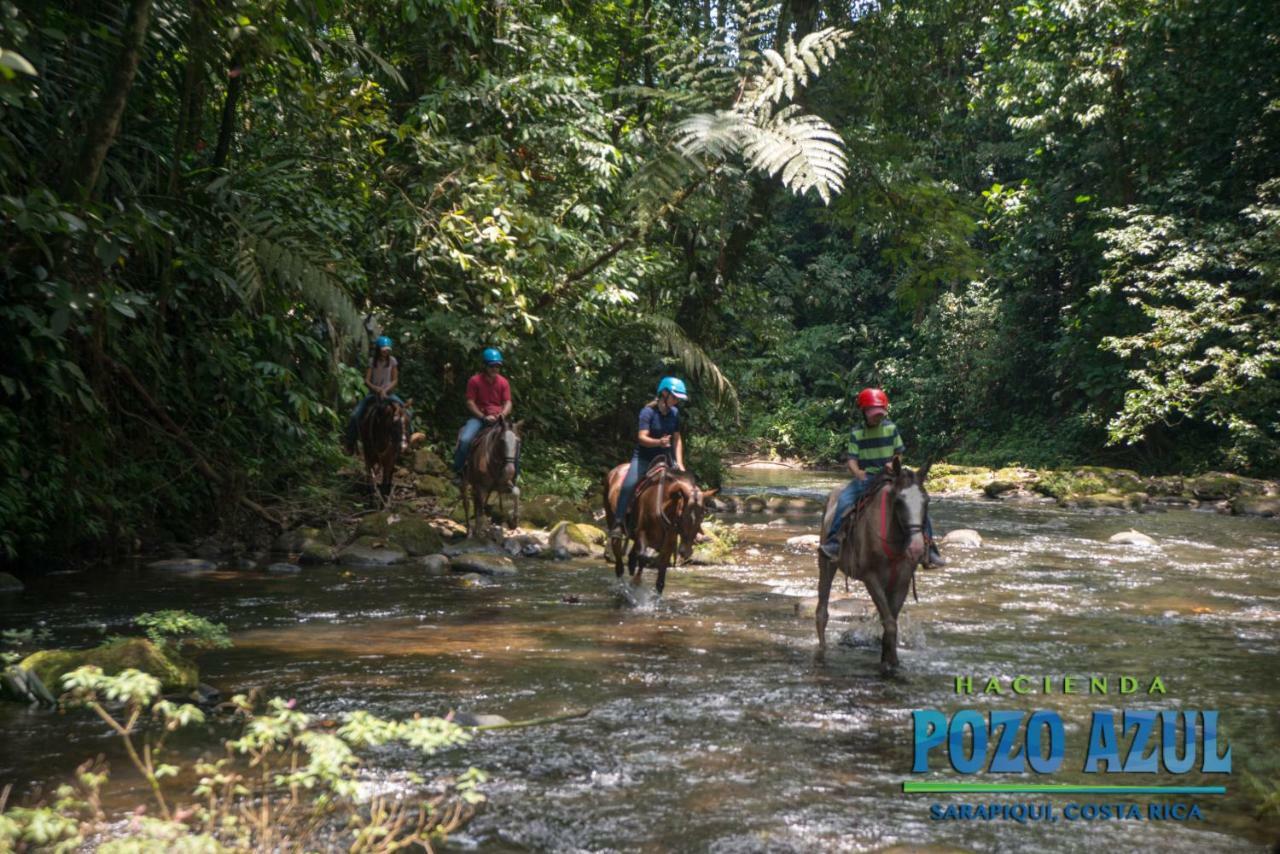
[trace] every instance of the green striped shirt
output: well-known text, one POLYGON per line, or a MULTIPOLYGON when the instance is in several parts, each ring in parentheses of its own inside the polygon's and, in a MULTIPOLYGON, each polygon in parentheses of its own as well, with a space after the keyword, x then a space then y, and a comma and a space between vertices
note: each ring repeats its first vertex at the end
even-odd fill
POLYGON ((865 424, 852 428, 848 449, 849 457, 857 461, 862 469, 871 474, 877 473, 895 454, 901 454, 906 447, 895 424, 886 417, 875 428, 865 424))

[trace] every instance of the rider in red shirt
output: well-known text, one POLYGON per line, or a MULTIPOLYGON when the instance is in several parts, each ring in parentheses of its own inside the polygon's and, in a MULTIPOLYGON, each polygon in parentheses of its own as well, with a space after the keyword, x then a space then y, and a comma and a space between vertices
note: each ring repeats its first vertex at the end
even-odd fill
POLYGON ((460 475, 464 466, 471 445, 477 433, 485 426, 510 415, 512 408, 511 394, 509 382, 500 372, 503 362, 501 351, 491 347, 484 350, 485 370, 472 376, 468 382, 466 392, 466 405, 472 417, 468 420, 460 432, 458 445, 455 451, 453 465, 454 471, 460 475))

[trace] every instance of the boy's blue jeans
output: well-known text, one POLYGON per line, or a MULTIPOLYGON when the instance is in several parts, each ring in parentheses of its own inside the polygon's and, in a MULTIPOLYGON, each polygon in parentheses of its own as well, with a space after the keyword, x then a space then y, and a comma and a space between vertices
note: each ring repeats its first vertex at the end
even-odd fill
MULTIPOLYGON (((348 421, 345 434, 346 444, 352 448, 355 444, 358 432, 358 426, 370 404, 377 401, 378 397, 376 394, 368 394, 359 403, 348 421)), ((404 401, 397 394, 390 394, 386 398, 404 405, 404 401)), ((410 425, 409 432, 413 433, 410 425)))

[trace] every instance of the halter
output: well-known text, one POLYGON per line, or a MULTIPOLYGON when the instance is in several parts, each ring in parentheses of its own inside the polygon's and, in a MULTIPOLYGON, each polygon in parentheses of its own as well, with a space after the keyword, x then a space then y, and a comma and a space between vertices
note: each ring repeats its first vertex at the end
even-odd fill
MULTIPOLYGON (((900 566, 900 559, 905 555, 905 551, 896 551, 891 544, 888 534, 889 516, 889 509, 888 498, 890 489, 882 488, 881 493, 880 538, 882 547, 890 563, 890 576, 888 590, 895 589, 900 566)), ((923 532, 923 523, 909 524, 904 526, 908 541, 914 533, 923 532)))

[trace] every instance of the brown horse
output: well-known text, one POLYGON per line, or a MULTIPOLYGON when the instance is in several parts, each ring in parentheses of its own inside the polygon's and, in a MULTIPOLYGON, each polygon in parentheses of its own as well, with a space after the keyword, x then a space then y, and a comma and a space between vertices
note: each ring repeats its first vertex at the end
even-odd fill
POLYGON ((369 405, 359 424, 359 436, 366 465, 366 475, 369 480, 371 491, 376 491, 385 505, 389 505, 391 500, 392 477, 397 460, 406 443, 409 418, 407 405, 385 398, 369 405), (380 482, 374 478, 375 468, 380 474, 380 482))
MULTIPOLYGON (((913 581, 915 568, 925 554, 924 528, 929 498, 924 486, 929 466, 917 472, 903 467, 896 456, 868 488, 861 510, 849 513, 842 527, 842 544, 838 559, 832 562, 819 550, 818 558, 819 576, 816 624, 820 649, 824 649, 830 590, 837 568, 849 577, 862 580, 879 614, 883 627, 880 671, 887 676, 897 668, 897 619, 913 581)), ((829 496, 823 518, 823 534, 830 529, 840 489, 835 489, 829 496)))
MULTIPOLYGON (((638 585, 641 579, 640 553, 648 547, 658 551, 656 591, 659 595, 663 592, 667 570, 675 552, 685 562, 690 561, 705 513, 705 500, 716 494, 716 489, 701 491, 689 472, 673 473, 667 466, 664 457, 653 462, 648 472, 638 485, 630 506, 635 522, 625 526, 634 539, 627 557, 627 565, 633 583, 638 585)), ((615 525, 615 510, 623 481, 630 463, 624 463, 611 470, 604 481, 604 504, 608 529, 615 525)), ((623 574, 623 556, 627 543, 619 538, 611 541, 617 578, 621 579, 623 574)))
POLYGON ((502 417, 477 434, 470 448, 462 473, 462 497, 468 535, 473 535, 483 529, 486 506, 491 493, 496 491, 500 494, 505 493, 512 495, 514 504, 508 527, 518 526, 520 489, 515 485, 516 465, 521 446, 522 422, 512 423, 502 417), (473 494, 475 506, 474 529, 468 497, 468 487, 473 494))

